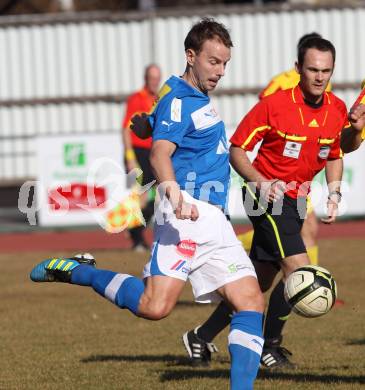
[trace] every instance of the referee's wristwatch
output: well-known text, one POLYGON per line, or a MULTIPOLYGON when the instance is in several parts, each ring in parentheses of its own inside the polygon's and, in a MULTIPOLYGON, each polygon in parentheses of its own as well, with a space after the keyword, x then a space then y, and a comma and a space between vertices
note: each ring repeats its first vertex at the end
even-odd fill
POLYGON ((337 197, 337 203, 340 203, 342 198, 342 193, 338 190, 334 190, 330 192, 329 191, 328 200, 332 200, 332 197, 335 196, 337 197))

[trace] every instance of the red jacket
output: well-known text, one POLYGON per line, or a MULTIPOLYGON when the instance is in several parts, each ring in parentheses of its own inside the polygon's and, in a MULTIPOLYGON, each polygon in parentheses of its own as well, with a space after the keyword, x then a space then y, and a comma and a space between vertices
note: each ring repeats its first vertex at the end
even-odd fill
POLYGON ((230 141, 233 145, 241 147, 245 150, 252 151, 255 145, 262 140, 257 156, 252 165, 264 176, 268 179, 280 179, 287 183, 295 182, 294 188, 289 190, 285 193, 291 197, 306 196, 310 189, 310 183, 316 174, 325 167, 327 159, 337 159, 343 157, 340 148, 340 134, 343 128, 349 126, 345 104, 331 92, 325 92, 323 104, 320 108, 312 108, 304 103, 300 87, 298 86, 291 89, 280 91, 263 99, 244 117, 230 141))
MULTIPOLYGON (((127 101, 126 106, 126 113, 122 124, 123 128, 129 127, 131 122, 131 118, 136 114, 141 113, 149 113, 154 103, 156 96, 151 94, 145 87, 130 96, 127 101)), ((135 147, 150 149, 152 145, 152 137, 146 139, 142 139, 138 137, 131 131, 131 136, 132 146, 135 147)))
POLYGON ((365 87, 364 87, 361 92, 357 99, 356 100, 354 104, 355 105, 361 104, 365 104, 365 87))

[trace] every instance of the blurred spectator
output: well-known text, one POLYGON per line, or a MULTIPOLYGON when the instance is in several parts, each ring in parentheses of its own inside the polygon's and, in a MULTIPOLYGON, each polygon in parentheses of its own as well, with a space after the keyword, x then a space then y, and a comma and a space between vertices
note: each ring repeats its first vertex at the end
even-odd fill
MULTIPOLYGON (((150 150, 152 143, 152 138, 142 139, 136 136, 130 129, 130 121, 133 116, 138 113, 148 113, 151 109, 156 98, 161 79, 161 72, 159 67, 155 64, 151 64, 146 67, 144 77, 144 87, 130 96, 127 101, 126 112, 122 126, 123 141, 125 150, 124 156, 127 173, 139 166, 143 172, 142 181, 142 185, 150 183, 154 178, 149 161, 150 150)), ((149 248, 148 247, 143 237, 144 226, 139 226, 129 230, 131 238, 133 242, 133 248, 138 251, 149 248)), ((148 199, 150 193, 145 193, 140 197, 142 213, 147 224, 152 217, 154 210, 153 199, 148 199)))

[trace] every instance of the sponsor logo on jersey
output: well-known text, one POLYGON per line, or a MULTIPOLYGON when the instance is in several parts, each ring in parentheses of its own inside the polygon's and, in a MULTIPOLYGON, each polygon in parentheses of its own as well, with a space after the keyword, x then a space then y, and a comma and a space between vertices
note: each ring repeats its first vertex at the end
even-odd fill
POLYGON ((315 120, 317 119, 313 119, 309 124, 308 126, 311 127, 319 127, 319 125, 317 121, 315 120))
POLYGON ((189 239, 190 240, 184 240, 180 241, 177 245, 177 252, 187 257, 193 257, 195 254, 196 250, 196 246, 197 244, 193 241, 189 239))
POLYGON ((223 137, 219 142, 217 149, 216 154, 228 154, 228 147, 227 142, 223 137))
POLYGON ((175 122, 181 122, 181 111, 182 103, 181 99, 175 98, 172 100, 171 107, 171 120, 175 122))
POLYGON ((293 158, 298 159, 301 151, 302 145, 301 143, 297 142, 287 141, 283 152, 283 156, 293 158))
POLYGON ((163 126, 167 126, 168 131, 170 130, 170 126, 174 125, 173 124, 173 122, 170 122, 170 123, 164 120, 163 119, 161 123, 163 126))
POLYGON ((191 116, 192 119, 196 130, 204 130, 211 127, 220 122, 221 122, 221 119, 219 115, 210 102, 209 104, 192 113, 191 116))
POLYGON ((321 146, 320 149, 318 156, 322 159, 327 159, 329 155, 330 151, 330 147, 328 146, 321 146))
POLYGON ((215 118, 217 115, 218 117, 218 114, 215 108, 213 107, 212 107, 209 112, 204 112, 204 114, 206 117, 215 118))

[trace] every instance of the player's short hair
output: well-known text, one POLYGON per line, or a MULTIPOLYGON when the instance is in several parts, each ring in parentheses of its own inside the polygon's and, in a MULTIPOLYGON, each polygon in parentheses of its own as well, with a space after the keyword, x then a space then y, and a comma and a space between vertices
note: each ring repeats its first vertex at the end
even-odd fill
POLYGON ((313 37, 314 38, 309 38, 303 41, 303 43, 299 46, 298 51, 298 65, 303 65, 305 56, 307 50, 313 48, 318 50, 324 52, 330 51, 332 55, 333 61, 333 63, 335 63, 336 55, 336 51, 334 45, 329 41, 323 38, 313 37))
POLYGON ((299 51, 299 48, 303 43, 306 40, 312 38, 322 38, 322 37, 319 33, 315 32, 314 32, 303 35, 301 38, 300 38, 297 44, 297 48, 299 51))
POLYGON ((212 18, 204 18, 192 26, 185 39, 184 43, 185 51, 189 49, 193 50, 198 54, 202 49, 202 47, 205 41, 213 39, 218 39, 228 48, 234 47, 229 33, 227 29, 223 24, 219 23, 212 18))

